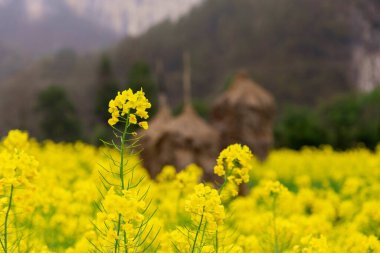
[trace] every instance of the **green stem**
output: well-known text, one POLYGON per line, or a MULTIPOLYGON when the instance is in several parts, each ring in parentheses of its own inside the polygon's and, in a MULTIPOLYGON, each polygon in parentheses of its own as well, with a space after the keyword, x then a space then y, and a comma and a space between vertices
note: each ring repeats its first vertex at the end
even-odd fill
POLYGON ((221 195, 221 193, 225 186, 227 182, 227 176, 225 173, 224 177, 224 181, 222 185, 220 186, 219 191, 219 195, 221 195))
POLYGON ((9 200, 8 206, 5 217, 4 228, 4 252, 7 253, 8 251, 7 247, 8 241, 8 230, 7 232, 8 226, 8 222, 9 214, 11 209, 13 193, 13 190, 14 188, 12 183, 11 188, 9 200))
POLYGON ((114 252, 117 253, 119 250, 119 240, 121 225, 121 214, 119 214, 118 222, 117 233, 117 240, 116 238, 115 243, 114 252))
POLYGON ((200 244, 200 248, 198 250, 199 253, 201 253, 203 246, 204 238, 206 230, 207 223, 207 219, 203 228, 201 240, 200 244))
MULTIPOLYGON (((129 125, 129 121, 128 119, 129 115, 128 113, 126 118, 123 135, 121 136, 120 143, 120 171, 119 171, 121 187, 121 191, 125 190, 124 177, 124 154, 125 140, 128 130, 129 125)), ((117 225, 117 238, 115 241, 115 253, 119 252, 120 251, 119 247, 120 241, 119 236, 120 238, 121 222, 122 217, 120 213, 119 214, 119 219, 117 225)), ((126 244, 126 238, 125 231, 123 231, 124 233, 124 244, 126 244)), ((125 248, 126 252, 128 252, 127 248, 125 248)))
MULTIPOLYGON (((120 156, 120 173, 121 186, 121 190, 124 190, 125 185, 124 182, 124 156, 125 140, 129 124, 129 121, 127 120, 125 124, 124 131, 121 139, 120 156)), ((127 117, 128 118, 128 114, 127 117)))
MULTIPOLYGON (((127 132, 129 126, 129 122, 128 117, 129 119, 129 114, 127 114, 126 120, 123 133, 121 138, 120 155, 120 166, 119 171, 121 186, 121 190, 122 192, 125 188, 124 177, 124 161, 125 143, 127 132)), ((119 239, 121 227, 121 222, 122 216, 119 212, 118 224, 117 231, 117 238, 115 242, 115 247, 114 252, 117 253, 119 250, 119 243, 120 239, 119 239)), ((124 230, 124 244, 126 244, 126 235, 124 230)), ((125 252, 128 252, 127 247, 125 247, 125 252)))
POLYGON ((223 164, 225 171, 224 177, 224 181, 223 183, 220 187, 218 192, 220 196, 222 191, 226 185, 228 181, 228 177, 233 174, 234 167, 230 170, 229 170, 225 161, 224 162, 224 166, 223 164))
POLYGON ((276 219, 276 197, 274 197, 273 200, 272 210, 273 214, 273 223, 274 235, 275 253, 279 253, 278 240, 277 228, 276 219))
POLYGON ((201 228, 203 220, 204 214, 204 209, 203 207, 201 219, 198 227, 197 230, 194 240, 194 242, 192 248, 191 253, 193 253, 196 247, 196 242, 201 228))
POLYGON ((216 237, 216 242, 215 247, 216 245, 215 249, 216 251, 214 252, 218 253, 218 246, 219 248, 218 241, 218 228, 216 231, 216 235, 215 239, 216 237))
POLYGON ((176 214, 178 215, 180 211, 180 202, 181 204, 180 200, 183 198, 183 193, 181 189, 180 192, 176 202, 176 214))
POLYGON ((125 248, 124 252, 127 253, 128 253, 128 243, 126 233, 124 230, 124 248, 125 248))

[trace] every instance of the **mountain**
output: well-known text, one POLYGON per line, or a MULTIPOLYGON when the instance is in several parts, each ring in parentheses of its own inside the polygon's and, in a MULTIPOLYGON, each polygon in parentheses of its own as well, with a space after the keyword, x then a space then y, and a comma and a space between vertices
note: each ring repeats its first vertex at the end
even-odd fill
POLYGON ((114 52, 115 66, 121 66, 120 75, 135 61, 148 61, 153 68, 159 60, 164 66, 166 75, 166 82, 172 92, 171 97, 177 97, 181 89, 181 58, 184 51, 189 51, 192 57, 194 96, 202 97, 219 92, 233 73, 240 69, 244 69, 256 80, 274 94, 279 104, 292 103, 315 105, 340 93, 352 90, 369 90, 380 84, 380 4, 377 0, 235 0, 210 0, 174 24, 168 22, 160 24, 138 38, 126 38, 114 52))
POLYGON ((81 16, 87 17, 90 20, 103 26, 111 29, 120 34, 135 36, 144 32, 153 25, 165 20, 175 21, 180 17, 187 13, 190 9, 202 2, 203 0, 130 0, 126 1, 124 0, 80 0, 65 0, 72 9, 81 16))
POLYGON ((11 75, 16 73, 19 71, 28 64, 30 63, 30 62, 27 57, 22 56, 18 51, 5 45, 0 42, 0 79, 7 76, 11 76, 11 75))
MULTIPOLYGON (((380 83, 380 15, 380 2, 375 0, 206 0, 175 22, 165 21, 151 28, 139 36, 128 36, 115 47, 105 51, 110 58, 115 78, 120 82, 120 88, 125 84, 129 69, 136 62, 147 62, 153 71, 157 66, 163 66, 163 79, 166 86, 171 104, 176 105, 182 101, 182 55, 186 50, 191 56, 193 97, 205 100, 209 105, 213 98, 221 92, 236 71, 244 69, 259 83, 276 97, 280 113, 283 106, 289 103, 314 106, 342 93, 349 91, 371 89, 380 83)), ((48 85, 55 84, 65 86, 74 102, 81 117, 86 126, 91 126, 93 99, 96 88, 96 72, 101 57, 96 54, 77 56, 69 51, 64 51, 59 54, 48 58, 2 83, 3 87, 0 93, 0 129, 23 126, 37 132, 35 116, 32 111, 36 93, 48 85), (23 104, 13 105, 12 98, 22 96, 23 104), (7 115, 18 115, 8 119, 7 115)), ((141 4, 147 1, 127 1, 141 4)))
POLYGON ((119 37, 113 32, 104 28, 101 28, 74 13, 69 7, 59 1, 49 1, 51 8, 45 7, 40 9, 36 6, 32 7, 28 7, 31 1, 21 0, 13 0, 8 3, 0 5, 0 41, 4 44, 21 51, 25 52, 29 55, 35 57, 48 54, 64 48, 70 48, 81 52, 86 51, 103 48, 110 45, 116 41, 119 37))
POLYGON ((0 80, 8 76, 16 70, 24 67, 26 62, 55 53, 60 50, 70 49, 80 53, 93 52, 113 45, 124 36, 132 36, 142 33, 151 26, 165 19, 175 20, 186 12, 193 6, 197 4, 203 0, 182 0, 178 1, 164 0, 84 0, 62 0, 58 1, 44 0, 0 0, 0 51, 2 58, 0 58, 0 80))
POLYGON ((44 0, 0 0, 0 41, 5 44, 37 54, 52 52, 64 48, 69 48, 81 51, 103 48, 110 45, 122 36, 132 36, 142 33, 151 26, 165 19, 175 20, 202 0, 181 0, 177 1, 167 0, 94 0, 62 0, 58 1, 44 0))

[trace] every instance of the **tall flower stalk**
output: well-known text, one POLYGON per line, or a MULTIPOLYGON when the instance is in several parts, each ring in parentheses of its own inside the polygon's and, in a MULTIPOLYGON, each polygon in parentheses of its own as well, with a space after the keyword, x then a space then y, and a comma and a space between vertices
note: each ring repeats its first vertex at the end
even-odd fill
POLYGON ((276 182, 268 182, 266 186, 265 193, 266 197, 269 197, 269 200, 271 200, 271 203, 269 203, 271 212, 272 212, 272 218, 273 240, 273 251, 274 253, 278 253, 283 251, 280 246, 281 246, 279 240, 279 234, 277 222, 277 218, 278 198, 282 196, 288 192, 287 188, 282 185, 279 181, 274 181, 276 182))
POLYGON ((5 253, 9 252, 8 251, 8 224, 9 214, 12 206, 13 194, 14 187, 13 184, 11 184, 10 189, 10 194, 8 202, 8 206, 6 211, 4 223, 4 243, 2 243, 3 249, 5 253))
POLYGON ((148 209, 151 204, 145 201, 148 191, 142 192, 140 184, 143 180, 143 178, 134 181, 134 171, 137 164, 130 166, 129 159, 138 153, 138 143, 139 139, 131 129, 133 125, 137 125, 144 129, 148 129, 148 115, 147 111, 151 106, 142 90, 135 93, 130 89, 118 93, 116 97, 109 102, 109 110, 111 117, 107 123, 112 126, 116 139, 109 142, 104 142, 105 145, 110 146, 117 150, 119 158, 115 160, 111 154, 107 155, 110 160, 110 168, 102 168, 109 174, 104 174, 100 172, 102 183, 107 192, 106 193, 98 206, 99 211, 94 223, 96 234, 89 240, 94 247, 96 252, 112 252, 117 253, 140 252, 145 251, 150 248, 158 233, 151 235, 153 229, 148 224, 154 213, 149 214, 148 209))
POLYGON ((224 206, 222 204, 217 190, 213 189, 209 186, 205 186, 204 184, 199 184, 195 186, 195 191, 186 202, 185 206, 185 210, 190 213, 191 219, 194 225, 194 236, 190 235, 191 236, 190 241, 192 241, 192 244, 189 250, 190 253, 197 252, 201 252, 204 247, 212 247, 218 244, 211 242, 216 238, 215 234, 219 226, 223 224, 225 216, 224 206))
POLYGON ((252 166, 253 156, 251 152, 247 146, 243 146, 235 144, 228 147, 221 152, 214 170, 216 175, 223 176, 224 182, 220 185, 219 189, 215 189, 210 186, 199 184, 195 186, 193 193, 186 202, 185 209, 190 215, 192 223, 190 227, 184 230, 178 229, 184 236, 188 243, 181 243, 173 244, 177 252, 219 252, 226 249, 220 239, 220 229, 223 225, 225 217, 225 207, 222 201, 224 199, 226 200, 237 195, 238 186, 249 181, 249 172, 252 166))
POLYGON ((16 237, 20 234, 15 222, 16 211, 14 213, 15 205, 20 203, 15 203, 15 193, 16 189, 21 190, 24 192, 33 188, 32 182, 37 174, 38 163, 33 156, 29 155, 26 151, 29 145, 28 140, 28 134, 18 130, 11 130, 0 146, 0 194, 1 198, 0 207, 0 216, 2 223, 0 227, 1 231, 0 243, 2 250, 6 253, 15 251, 18 247, 18 242, 22 239, 16 237))

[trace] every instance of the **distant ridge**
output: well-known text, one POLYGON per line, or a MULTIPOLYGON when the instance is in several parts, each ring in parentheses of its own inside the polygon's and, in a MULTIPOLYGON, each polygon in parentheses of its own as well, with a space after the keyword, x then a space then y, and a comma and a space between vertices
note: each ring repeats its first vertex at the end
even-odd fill
POLYGON ((42 0, 0 0, 0 40, 4 43, 23 50, 31 52, 36 55, 44 54, 65 48, 69 48, 81 51, 103 48, 114 43, 123 36, 130 35, 134 36, 142 33, 155 24, 166 19, 175 20, 184 14, 195 5, 201 2, 202 0, 122 0, 42 0))
POLYGON ((6 5, 0 5, 0 41, 4 44, 35 57, 48 54, 64 48, 70 48, 80 52, 89 51, 102 48, 109 46, 116 41, 119 37, 113 32, 97 26, 72 12, 65 4, 58 4, 60 1, 50 1, 55 2, 56 10, 60 11, 41 13, 44 17, 33 16, 28 16, 28 11, 26 7, 26 1, 22 0, 13 0, 6 5))

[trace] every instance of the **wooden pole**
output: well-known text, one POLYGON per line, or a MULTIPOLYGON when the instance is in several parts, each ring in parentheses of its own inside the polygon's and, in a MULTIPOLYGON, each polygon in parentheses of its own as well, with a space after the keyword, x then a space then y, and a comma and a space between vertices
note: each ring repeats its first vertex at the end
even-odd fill
POLYGON ((183 81, 184 103, 184 107, 190 106, 191 104, 191 68, 190 55, 189 53, 185 51, 183 54, 183 81))

